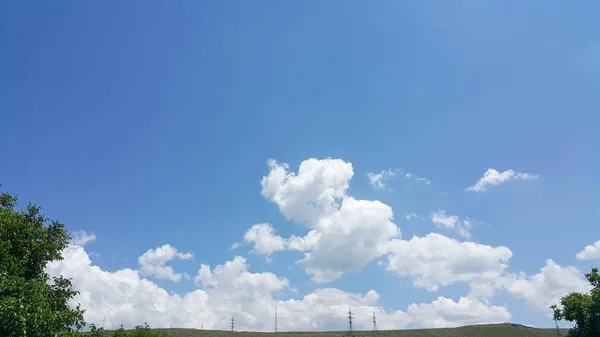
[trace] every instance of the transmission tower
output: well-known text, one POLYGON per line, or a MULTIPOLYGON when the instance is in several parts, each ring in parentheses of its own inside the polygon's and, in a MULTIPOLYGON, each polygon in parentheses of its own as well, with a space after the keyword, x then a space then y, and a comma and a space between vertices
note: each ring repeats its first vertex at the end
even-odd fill
POLYGON ((278 320, 277 311, 277 307, 275 307, 274 320, 275 325, 274 330, 275 333, 279 332, 278 331, 278 320))
POLYGON ((373 313, 373 335, 378 336, 379 336, 379 333, 377 329, 377 319, 375 317, 375 313, 373 313))
POLYGON ((348 316, 347 316, 349 324, 348 327, 348 331, 346 335, 347 336, 354 336, 353 323, 353 318, 351 310, 351 309, 349 306, 348 316))
POLYGON ((377 333, 377 319, 375 317, 375 313, 373 313, 373 332, 376 333, 377 333))
POLYGON ((235 331, 234 330, 235 321, 232 315, 231 322, 231 332, 235 331))

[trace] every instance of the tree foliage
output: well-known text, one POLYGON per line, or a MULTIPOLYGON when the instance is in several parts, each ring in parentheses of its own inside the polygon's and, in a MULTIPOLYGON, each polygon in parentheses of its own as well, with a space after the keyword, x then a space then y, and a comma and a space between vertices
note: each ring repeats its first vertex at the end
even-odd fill
MULTIPOLYGON (((164 332, 153 330, 150 327, 146 322, 143 326, 141 325, 136 326, 134 330, 125 330, 122 325, 118 330, 114 331, 111 337, 165 337, 167 336, 164 332)), ((93 336, 98 337, 106 336, 101 332, 93 336)))
POLYGON ((156 330, 151 330, 149 325, 145 322, 144 325, 140 325, 136 326, 134 330, 133 329, 131 337, 161 337, 166 336, 163 332, 155 331, 156 330))
POLYGON ((598 268, 592 268, 590 272, 585 275, 592 287, 589 293, 582 293, 574 292, 562 297, 560 302, 562 309, 555 305, 550 307, 553 311, 555 321, 564 320, 575 323, 574 327, 569 332, 569 336, 576 337, 596 337, 600 336, 600 276, 598 268))
POLYGON ((0 197, 0 337, 53 337, 58 333, 82 329, 85 324, 83 317, 83 310, 78 306, 74 309, 69 306, 69 302, 78 292, 73 289, 70 279, 60 277, 51 279, 44 269, 48 262, 62 259, 61 251, 67 246, 70 238, 61 222, 55 220, 51 221, 40 213, 40 208, 30 203, 25 209, 16 210, 18 198, 5 192, 0 197))

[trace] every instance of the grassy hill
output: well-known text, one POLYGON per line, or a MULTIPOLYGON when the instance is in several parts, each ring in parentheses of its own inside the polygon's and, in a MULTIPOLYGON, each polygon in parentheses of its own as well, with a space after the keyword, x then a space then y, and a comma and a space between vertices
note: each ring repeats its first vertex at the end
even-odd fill
MULTIPOLYGON (((379 331, 376 335, 370 331, 355 331, 355 337, 556 337, 557 333, 555 329, 540 329, 528 327, 516 324, 487 324, 452 328, 426 329, 394 330, 379 331)), ((171 337, 274 337, 275 333, 243 332, 215 331, 211 330, 181 329, 157 329, 155 330, 165 331, 171 337)), ((277 337, 343 337, 347 334, 344 330, 339 332, 282 332, 276 333, 277 337)), ((560 336, 567 336, 567 330, 560 330, 560 336)))

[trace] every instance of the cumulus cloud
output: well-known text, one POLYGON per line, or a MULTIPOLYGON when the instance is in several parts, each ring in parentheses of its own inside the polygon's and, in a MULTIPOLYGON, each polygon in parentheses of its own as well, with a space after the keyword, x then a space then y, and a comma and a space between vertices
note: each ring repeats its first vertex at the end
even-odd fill
POLYGON ((171 266, 166 266, 166 263, 175 259, 187 260, 192 259, 193 255, 190 253, 185 253, 179 252, 176 248, 169 245, 170 244, 166 244, 155 249, 150 249, 137 259, 140 265, 140 274, 146 276, 153 276, 157 278, 166 279, 176 282, 180 281, 183 275, 180 273, 175 273, 171 266))
POLYGON ((510 249, 502 246, 496 247, 470 242, 461 242, 437 233, 430 233, 423 237, 416 236, 409 240, 393 240, 389 243, 386 270, 399 276, 414 278, 413 285, 431 291, 437 291, 440 286, 447 286, 456 282, 478 282, 494 280, 500 276, 508 266, 508 262, 512 255, 510 249))
MULTIPOLYGON (((379 295, 372 290, 363 295, 330 288, 317 290, 298 298, 274 299, 274 295, 283 296, 290 285, 288 280, 269 272, 251 273, 245 258, 239 256, 213 269, 203 264, 195 278, 203 288, 180 295, 170 292, 151 281, 142 277, 138 271, 130 269, 108 272, 93 264, 83 246, 69 245, 63 252, 64 260, 50 262, 45 269, 52 276, 62 275, 72 279, 74 287, 80 291, 71 304, 80 303, 86 310, 84 316, 87 322, 99 325, 106 316, 105 328, 114 329, 123 324, 126 329, 147 321, 154 327, 173 327, 216 329, 226 329, 231 315, 235 315, 237 330, 273 331, 273 310, 277 305, 280 331, 325 330, 339 330, 345 328, 347 311, 350 306, 356 317, 369 317, 374 311, 381 321, 380 328, 397 329, 407 326, 413 319, 403 311, 385 311, 378 303, 379 295)), ((357 329, 369 329, 369 319, 355 321, 357 329)))
POLYGON ((466 297, 462 297, 456 302, 449 298, 443 297, 439 297, 431 303, 411 304, 407 310, 423 328, 436 328, 455 327, 465 325, 492 323, 504 323, 510 321, 511 315, 506 306, 491 306, 466 297))
POLYGON ((354 174, 352 164, 339 159, 329 159, 320 160, 312 158, 302 162, 297 174, 289 171, 289 164, 281 164, 272 159, 267 162, 270 169, 269 174, 261 179, 262 195, 275 203, 286 218, 302 223, 307 222, 312 223, 321 216, 335 212, 339 207, 339 200, 344 197, 349 186, 349 181, 354 174))
POLYGON ((576 254, 576 258, 579 260, 583 260, 600 259, 600 240, 596 241, 593 245, 589 245, 584 248, 583 250, 576 254))
POLYGON ((474 185, 470 186, 465 189, 467 191, 478 192, 482 192, 486 191, 489 187, 493 187, 498 186, 504 183, 515 180, 528 180, 537 179, 538 175, 527 173, 516 172, 511 169, 501 172, 498 171, 490 167, 484 174, 474 185))
POLYGON ((95 241, 96 237, 95 234, 88 234, 87 232, 83 231, 76 231, 72 233, 71 234, 71 239, 70 243, 74 245, 81 246, 83 246, 90 242, 95 241))
POLYGON ((395 170, 387 169, 389 170, 384 170, 379 173, 375 173, 371 172, 367 174, 369 181, 370 184, 374 189, 379 190, 385 190, 386 188, 384 181, 387 180, 396 175, 396 171, 395 170))
POLYGON ((432 222, 438 226, 443 228, 456 230, 460 236, 470 238, 470 234, 469 230, 471 226, 471 220, 464 220, 460 221, 458 216, 454 215, 446 215, 446 212, 442 210, 438 210, 431 213, 430 215, 432 222))
POLYGON ((268 256, 274 252, 286 249, 286 240, 280 236, 275 235, 275 231, 271 225, 266 223, 264 224, 257 224, 248 229, 244 236, 244 241, 247 243, 254 243, 253 253, 254 252, 268 256))
POLYGON ((523 274, 506 276, 505 286, 508 292, 514 296, 524 299, 531 307, 540 311, 550 313, 548 309, 550 305, 559 303, 561 297, 571 292, 587 292, 592 288, 587 280, 583 277, 583 273, 576 268, 571 266, 561 267, 552 260, 548 259, 545 266, 537 274, 530 276, 523 274))
MULTIPOLYGON (((355 317, 369 317, 375 312, 381 329, 398 329, 413 323, 426 327, 444 327, 468 324, 509 321, 510 315, 506 307, 489 304, 498 289, 523 299, 533 307, 541 308, 570 291, 587 289, 580 272, 572 267, 560 267, 550 259, 540 273, 531 276, 506 273, 512 250, 503 246, 494 247, 473 242, 462 242, 435 232, 406 240, 402 238, 391 207, 377 200, 361 200, 348 194, 349 184, 354 174, 352 164, 339 159, 311 159, 302 162, 295 174, 287 164, 269 160, 269 173, 261 180, 262 196, 276 204, 284 217, 304 225, 306 232, 285 238, 278 235, 272 225, 265 223, 254 225, 244 233, 243 242, 253 245, 252 252, 268 256, 282 250, 297 251, 303 255, 297 262, 314 281, 321 283, 333 281, 345 273, 361 271, 368 263, 377 260, 390 273, 410 279, 415 287, 435 291, 458 282, 468 283, 470 292, 456 301, 442 296, 430 303, 413 303, 404 311, 386 311, 378 305, 379 295, 373 289, 363 294, 351 293, 332 288, 317 289, 299 298, 289 280, 269 272, 252 273, 245 258, 238 256, 214 268, 202 263, 192 281, 200 288, 184 294, 171 293, 143 276, 150 276, 178 281, 187 274, 176 273, 167 263, 175 259, 192 259, 192 253, 184 253, 167 244, 147 251, 138 260, 141 267, 137 270, 125 269, 109 272, 93 265, 83 246, 96 236, 79 233, 63 254, 66 259, 48 264, 47 269, 50 275, 62 275, 73 278, 74 286, 81 292, 72 303, 80 302, 87 310, 86 321, 98 323, 105 314, 107 328, 132 327, 146 320, 156 327, 174 326, 213 329, 225 329, 233 313, 239 330, 272 331, 272 311, 277 307, 281 330, 339 330, 345 328, 348 306, 352 307, 355 317)), ((431 219, 438 227, 456 230, 467 238, 471 221, 439 210, 430 214, 431 219)), ((370 329, 370 319, 356 321, 356 329, 370 329)), ((406 219, 413 218, 414 214, 408 213, 406 219)))
POLYGON ((378 201, 358 200, 351 197, 346 197, 338 211, 320 219, 315 229, 305 237, 306 243, 304 257, 298 262, 304 266, 306 272, 312 275, 315 282, 328 282, 336 279, 346 272, 359 272, 368 263, 382 255, 389 240, 400 235, 399 229, 392 221, 393 217, 392 208, 378 201))
POLYGON ((353 174, 352 164, 338 159, 307 159, 301 163, 297 174, 290 172, 288 164, 280 164, 273 160, 269 160, 270 173, 262 179, 262 194, 278 205, 280 210, 287 218, 306 223, 310 231, 304 236, 294 236, 288 239, 288 249, 304 252, 304 257, 297 262, 304 267, 305 272, 311 275, 313 280, 320 283, 332 281, 347 272, 358 272, 367 264, 376 258, 380 257, 389 240, 400 235, 400 230, 393 222, 393 213, 391 207, 378 201, 362 200, 356 199, 346 193, 353 174))
MULTIPOLYGON (((99 324, 106 316, 106 328, 113 329, 122 324, 128 329, 145 321, 152 322, 152 327, 166 327, 173 326, 187 328, 225 329, 229 318, 234 312, 238 330, 271 331, 273 309, 277 306, 280 331, 339 330, 345 328, 347 308, 351 307, 355 317, 366 317, 356 321, 356 329, 370 329, 368 318, 375 311, 380 329, 401 329, 414 322, 424 327, 444 327, 509 321, 511 316, 506 307, 491 305, 471 293, 457 301, 441 296, 430 303, 412 303, 406 310, 386 311, 378 303, 380 296, 373 289, 363 294, 345 292, 334 288, 319 289, 300 297, 285 297, 291 287, 289 280, 269 272, 252 273, 245 258, 238 256, 212 269, 207 265, 201 265, 194 280, 201 288, 181 295, 173 293, 142 277, 138 271, 130 269, 108 272, 93 264, 83 246, 70 244, 63 252, 63 260, 50 262, 45 269, 52 276, 62 275, 73 279, 73 286, 81 292, 71 301, 71 305, 81 304, 86 310, 84 315, 87 322, 99 324)), ((431 265, 423 268, 411 267, 411 275, 429 280, 416 286, 430 283, 447 284, 460 279, 482 287, 475 294, 486 288, 504 288, 512 295, 525 300, 532 307, 545 312, 550 304, 557 303, 561 296, 573 291, 586 292, 591 288, 576 268, 559 266, 550 259, 538 274, 530 276, 509 274, 497 277, 492 264, 504 268, 499 260, 506 260, 510 255, 505 249, 486 246, 465 248, 465 243, 440 243, 453 240, 437 235, 428 235, 439 240, 420 248, 423 252, 406 256, 405 262, 417 257, 416 265, 431 265), (456 262, 462 258, 453 258, 456 263, 436 262, 444 251, 448 257, 465 255, 462 249, 471 254, 471 259, 481 255, 484 261, 473 264, 473 260, 466 259, 464 263, 456 262), (431 252, 435 246, 439 251, 420 259, 419 254, 431 252), (446 249, 450 244, 463 248, 446 249), (495 253, 499 258, 488 258, 495 253)), ((418 248, 414 246, 405 248, 410 252, 418 248)))

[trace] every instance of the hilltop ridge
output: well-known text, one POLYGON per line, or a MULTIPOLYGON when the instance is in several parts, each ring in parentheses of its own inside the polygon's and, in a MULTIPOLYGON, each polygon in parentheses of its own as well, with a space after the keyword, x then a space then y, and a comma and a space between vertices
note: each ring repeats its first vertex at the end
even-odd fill
MULTIPOLYGON (((536 328, 519 324, 511 323, 504 323, 500 324, 493 324, 471 325, 452 328, 412 329, 399 330, 359 331, 354 331, 354 337, 368 336, 387 337, 556 337, 557 333, 556 329, 548 328, 536 328)), ((273 336, 274 332, 229 331, 217 330, 207 330, 176 328, 170 329, 153 329, 166 332, 169 337, 226 337, 230 336, 245 337, 258 337, 273 336)), ((298 337, 299 334, 303 337, 341 337, 348 336, 348 331, 325 331, 313 332, 307 331, 305 332, 277 332, 276 334, 281 337, 298 337)), ((567 329, 559 329, 559 336, 566 336, 568 331, 567 329)))

